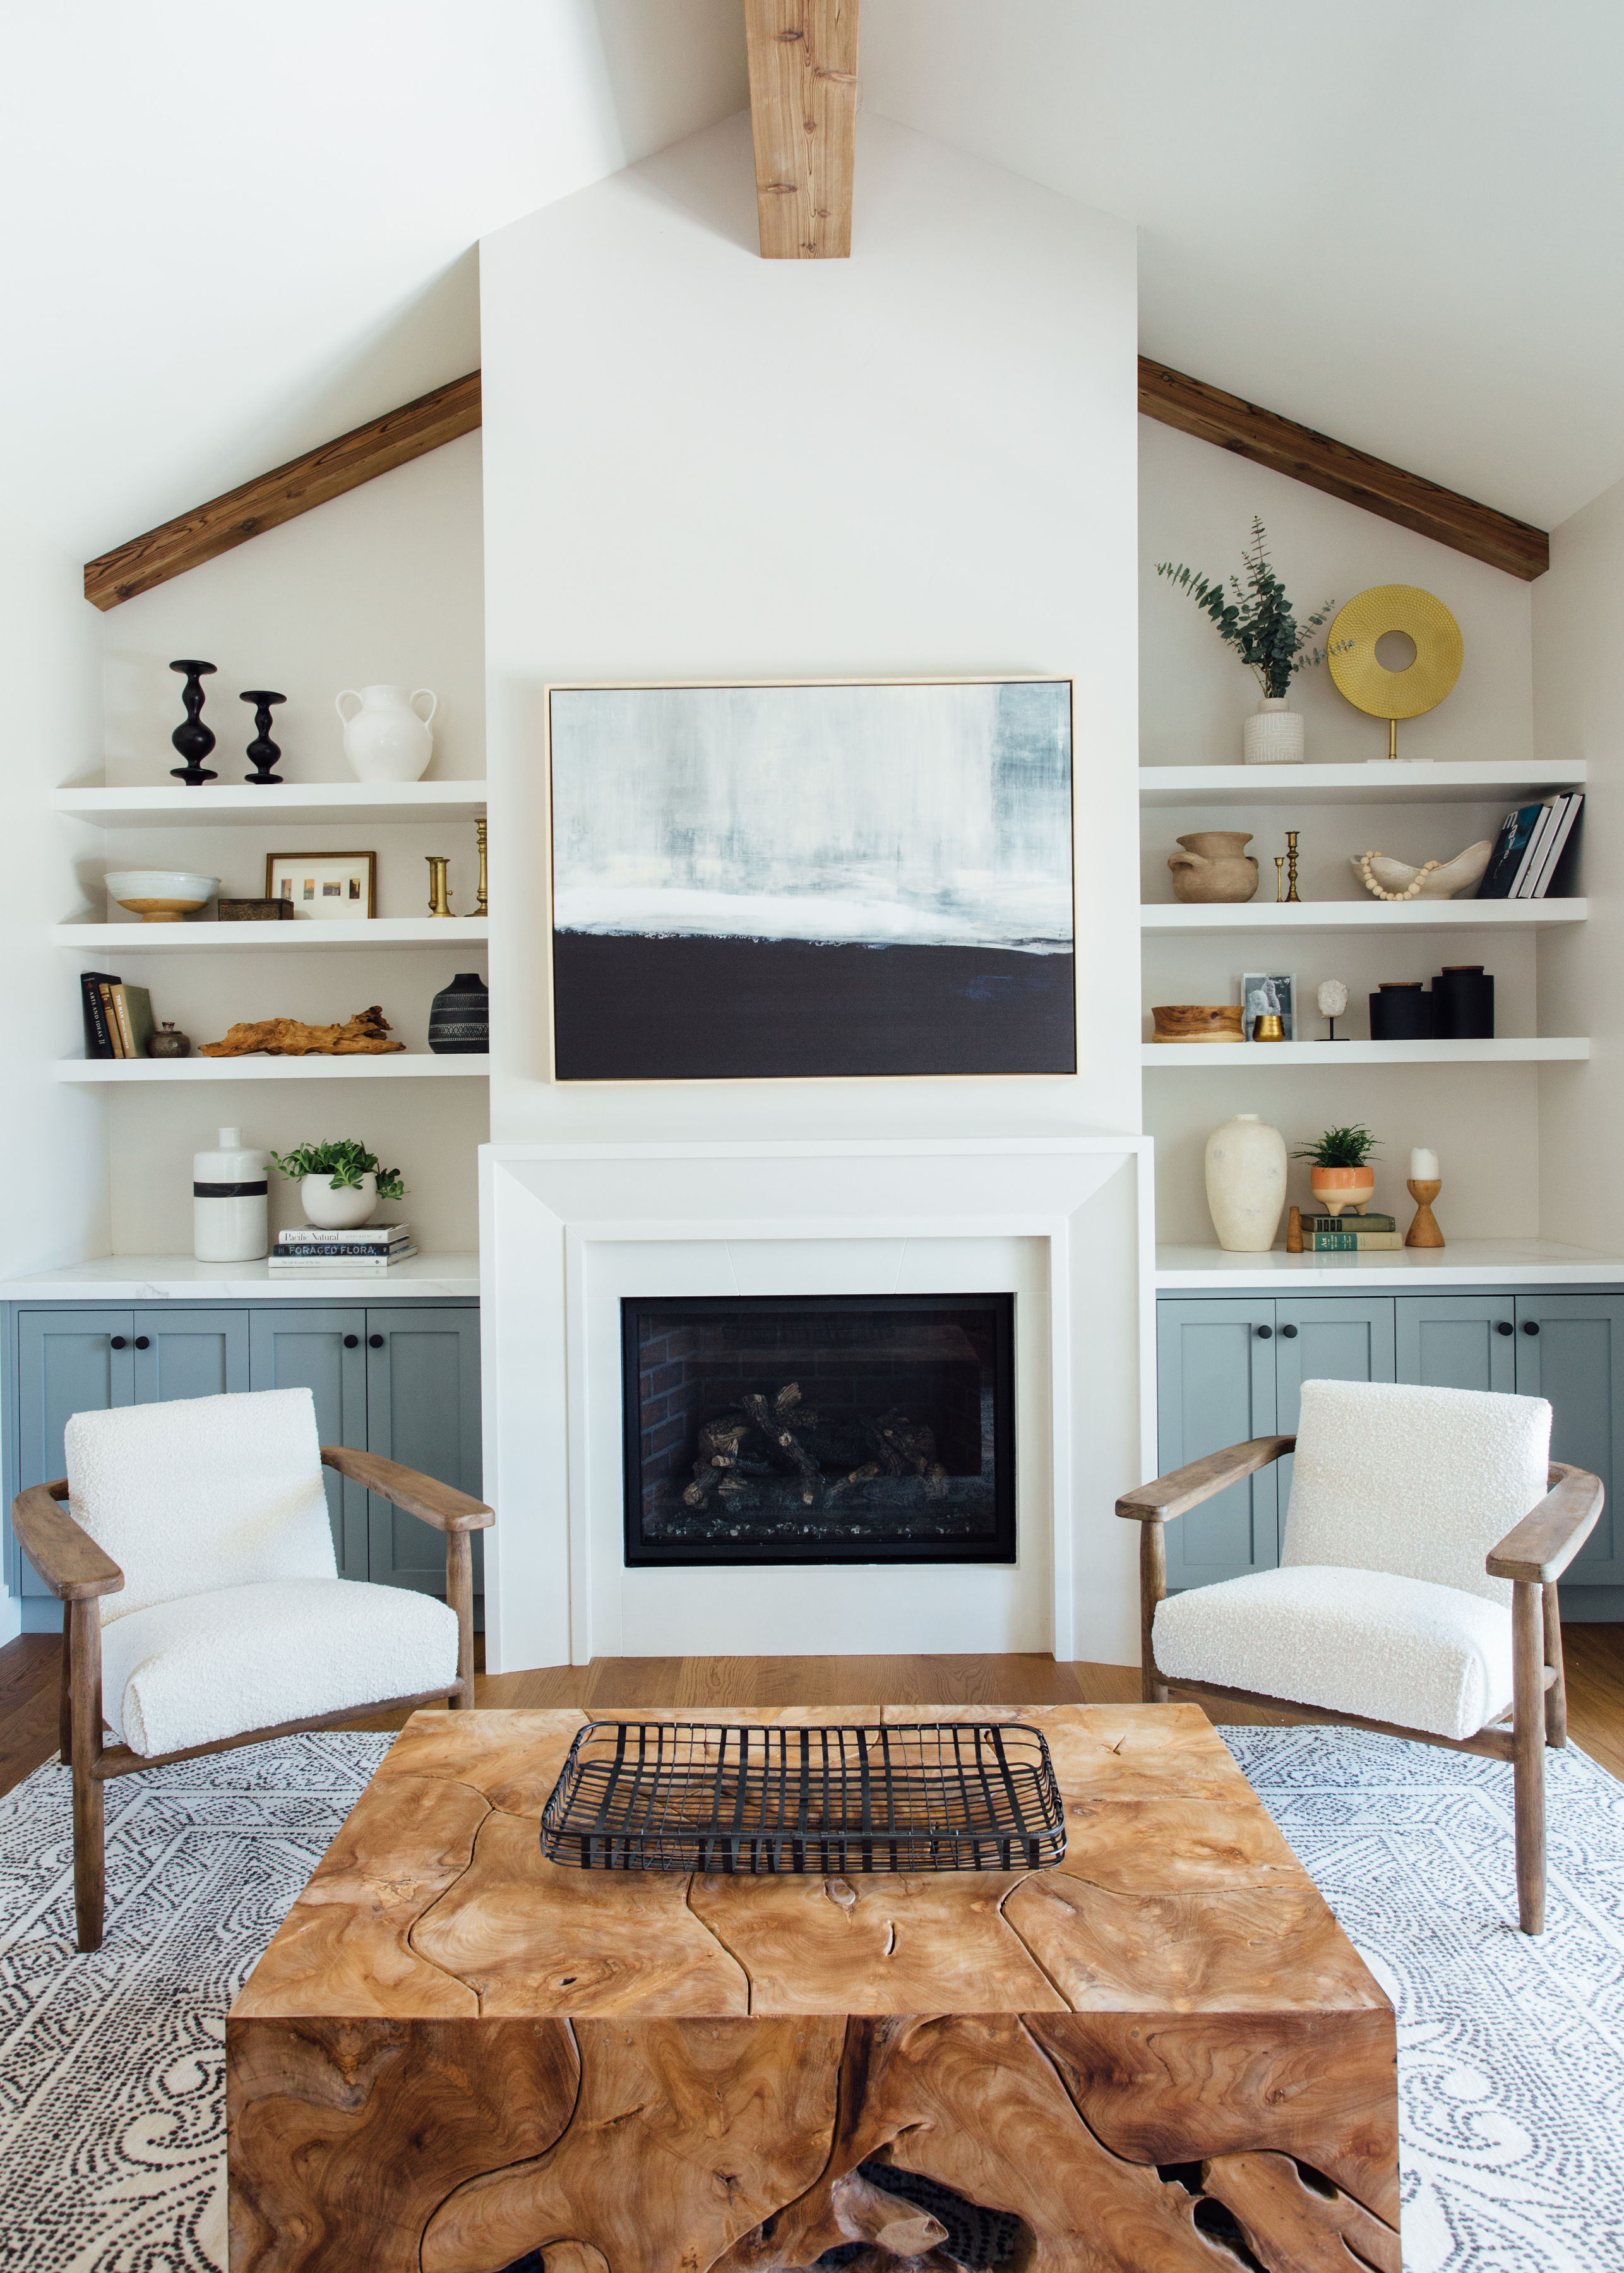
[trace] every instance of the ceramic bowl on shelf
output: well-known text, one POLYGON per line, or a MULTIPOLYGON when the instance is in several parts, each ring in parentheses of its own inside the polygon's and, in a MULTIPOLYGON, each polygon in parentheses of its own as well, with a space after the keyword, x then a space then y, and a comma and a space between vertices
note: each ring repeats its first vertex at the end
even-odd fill
POLYGON ((1164 1005, 1153 1007, 1153 1041, 1169 1044, 1237 1043, 1244 1042, 1243 1009, 1238 1006, 1164 1005))
POLYGON ((109 873, 104 880, 107 889, 119 905, 137 914, 147 923, 176 922, 203 906, 219 892, 220 879, 185 872, 135 871, 109 873))

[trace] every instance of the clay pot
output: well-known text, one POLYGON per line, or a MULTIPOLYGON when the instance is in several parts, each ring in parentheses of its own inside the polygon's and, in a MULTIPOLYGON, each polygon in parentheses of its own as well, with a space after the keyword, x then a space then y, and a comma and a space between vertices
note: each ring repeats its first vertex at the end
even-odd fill
POLYGON ((1166 1005, 1153 1007, 1153 1041, 1159 1043, 1237 1043, 1244 1041, 1243 1013, 1239 1006, 1166 1005))
POLYGON ((1205 1155, 1207 1199, 1221 1247, 1227 1251, 1259 1254, 1272 1248, 1285 1198, 1287 1174, 1286 1146, 1281 1133, 1255 1114, 1238 1114, 1213 1132, 1207 1141, 1205 1155))
POLYGON ((1252 832, 1209 830, 1182 836, 1177 840, 1183 851, 1169 858, 1175 896, 1187 904, 1248 902, 1257 891, 1259 876, 1258 860, 1244 853, 1252 832))
POLYGON ((1372 1167, 1326 1167, 1315 1166, 1311 1170, 1311 1189, 1321 1212, 1339 1217, 1346 1209, 1362 1212, 1373 1193, 1375 1179, 1372 1167))

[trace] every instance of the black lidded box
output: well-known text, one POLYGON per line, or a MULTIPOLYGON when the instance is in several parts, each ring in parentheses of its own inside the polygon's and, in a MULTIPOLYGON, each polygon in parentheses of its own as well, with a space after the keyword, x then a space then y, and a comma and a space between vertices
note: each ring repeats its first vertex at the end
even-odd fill
POLYGON ((1419 981, 1412 982, 1384 982, 1369 998, 1371 1038, 1377 1042, 1433 1038, 1433 1001, 1419 981))
POLYGON ((1432 981, 1434 1032, 1440 1039, 1491 1039, 1494 1033, 1494 979, 1481 965, 1447 966, 1432 981))

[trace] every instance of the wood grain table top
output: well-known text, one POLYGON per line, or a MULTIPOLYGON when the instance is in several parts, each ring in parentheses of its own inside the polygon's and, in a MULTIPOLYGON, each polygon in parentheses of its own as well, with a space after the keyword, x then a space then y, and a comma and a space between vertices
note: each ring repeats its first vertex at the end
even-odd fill
POLYGON ((1386 1999, 1202 1712, 1192 1705, 642 1710, 626 1718, 728 1724, 1019 1720, 1045 1734, 1064 1804, 1068 1851, 1053 1871, 762 1877, 574 1870, 542 1858, 538 1819, 584 1714, 577 1711, 417 1711, 400 1736, 237 1999, 232 2018, 683 2018, 926 2013, 1288 2013, 1388 2009, 1386 1999))

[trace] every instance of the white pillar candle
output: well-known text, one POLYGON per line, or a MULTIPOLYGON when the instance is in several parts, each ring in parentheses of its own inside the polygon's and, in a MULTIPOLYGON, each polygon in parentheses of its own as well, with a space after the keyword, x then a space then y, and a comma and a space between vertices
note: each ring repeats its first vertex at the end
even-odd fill
POLYGON ((1426 1148, 1413 1148, 1410 1154, 1410 1181, 1440 1180, 1439 1157, 1435 1151, 1426 1148))

